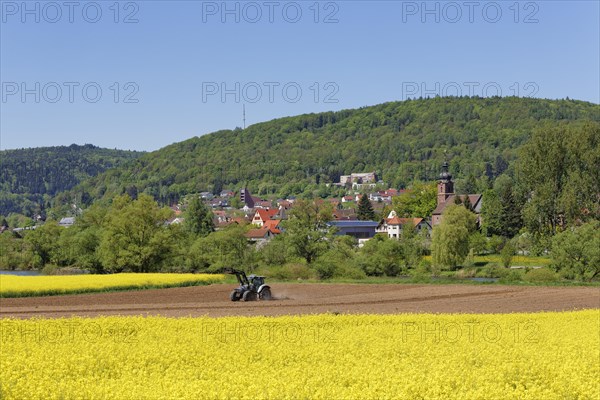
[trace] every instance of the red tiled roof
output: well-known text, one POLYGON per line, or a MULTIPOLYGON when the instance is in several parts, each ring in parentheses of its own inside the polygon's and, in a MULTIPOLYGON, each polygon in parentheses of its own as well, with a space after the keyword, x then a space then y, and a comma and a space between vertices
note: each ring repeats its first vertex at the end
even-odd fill
POLYGON ((265 238, 270 230, 264 228, 260 228, 258 229, 253 229, 248 231, 245 235, 248 238, 256 239, 265 238))
POLYGON ((278 214, 279 210, 277 209, 259 209, 255 211, 258 213, 260 218, 263 222, 271 220, 274 216, 278 214))
POLYGON ((355 220, 356 218, 355 210, 353 209, 342 209, 340 210, 335 210, 333 213, 334 218, 337 220, 355 220))
POLYGON ((236 223, 238 222, 232 221, 221 221, 223 222, 218 222, 216 225, 217 227, 222 228, 226 227, 232 224, 236 223))
POLYGON ((402 225, 402 222, 400 218, 396 216, 397 217, 393 217, 386 220, 388 221, 386 221, 388 225, 402 225))
POLYGON ((423 218, 399 218, 398 216, 386 219, 386 223, 389 225, 404 225, 410 223, 416 226, 423 221, 423 218))
POLYGON ((280 234, 281 232, 281 230, 279 228, 279 223, 282 221, 278 220, 269 220, 264 222, 263 228, 267 228, 268 229, 274 234, 280 234))
POLYGON ((259 228, 250 230, 244 235, 248 238, 253 238, 255 239, 260 238, 264 238, 268 235, 269 231, 272 235, 276 235, 281 233, 281 231, 277 228, 270 225, 274 225, 273 222, 279 222, 277 221, 268 221, 271 223, 263 226, 259 228))

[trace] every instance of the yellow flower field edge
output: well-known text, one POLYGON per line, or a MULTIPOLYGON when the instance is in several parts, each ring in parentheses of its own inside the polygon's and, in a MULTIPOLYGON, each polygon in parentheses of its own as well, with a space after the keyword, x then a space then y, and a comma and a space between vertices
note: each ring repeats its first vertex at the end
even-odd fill
POLYGON ((599 399, 600 393, 599 334, 600 309, 561 313, 460 315, 407 314, 397 315, 321 315, 278 317, 236 317, 214 318, 115 317, 21 320, 1 319, 0 376, 2 399, 232 399, 533 399, 599 399))
POLYGON ((221 282, 226 278, 222 274, 183 274, 161 273, 122 273, 109 275, 79 275, 57 276, 22 276, 0 275, 0 298, 15 297, 42 296, 124 290, 175 287, 204 285, 221 282))

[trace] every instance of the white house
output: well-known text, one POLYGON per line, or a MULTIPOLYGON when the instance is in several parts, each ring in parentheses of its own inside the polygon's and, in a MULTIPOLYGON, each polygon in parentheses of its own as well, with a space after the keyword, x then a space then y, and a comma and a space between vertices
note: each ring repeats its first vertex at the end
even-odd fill
POLYGON ((395 211, 391 211, 387 218, 382 220, 377 228, 377 233, 386 233, 388 237, 397 239, 401 237, 403 227, 409 224, 414 226, 417 232, 427 231, 428 236, 431 232, 431 224, 423 218, 399 218, 395 211))

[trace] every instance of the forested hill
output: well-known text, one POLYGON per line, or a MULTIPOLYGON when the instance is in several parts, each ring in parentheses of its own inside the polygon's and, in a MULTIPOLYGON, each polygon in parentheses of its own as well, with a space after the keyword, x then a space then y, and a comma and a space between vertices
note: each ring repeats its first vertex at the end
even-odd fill
POLYGON ((446 150, 451 163, 451 171, 459 180, 468 177, 492 179, 510 167, 517 155, 518 149, 536 128, 548 125, 579 123, 590 120, 600 122, 599 105, 571 100, 550 100, 526 98, 475 98, 463 97, 422 99, 388 103, 357 109, 287 117, 253 125, 246 129, 226 130, 193 138, 145 155, 122 167, 110 170, 79 185, 73 194, 99 198, 127 192, 147 192, 163 203, 175 201, 185 194, 203 191, 217 191, 221 188, 236 188, 245 184, 256 194, 294 195, 327 194, 324 183, 338 181, 340 175, 355 172, 375 171, 388 185, 401 188, 415 180, 433 180, 437 175, 446 150))
POLYGON ((46 147, 0 151, 0 215, 7 215, 12 212, 30 215, 38 211, 39 206, 57 193, 71 189, 85 179, 99 174, 111 168, 117 167, 144 154, 140 152, 105 149, 88 144, 81 146, 74 144, 70 146, 46 147))

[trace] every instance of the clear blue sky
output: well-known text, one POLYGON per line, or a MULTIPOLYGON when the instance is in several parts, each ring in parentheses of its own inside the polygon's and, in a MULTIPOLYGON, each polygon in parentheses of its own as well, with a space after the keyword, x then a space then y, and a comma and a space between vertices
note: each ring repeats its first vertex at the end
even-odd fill
POLYGON ((91 143, 102 147, 153 151, 171 143, 219 130, 242 126, 242 108, 245 103, 247 125, 289 115, 359 107, 412 97, 462 93, 517 95, 554 99, 566 97, 600 103, 600 10, 598 1, 470 2, 428 2, 425 9, 422 2, 363 1, 299 2, 276 1, 236 2, 158 1, 116 2, 112 1, 78 2, 66 7, 63 2, 27 2, 1 1, 1 149, 91 143))

